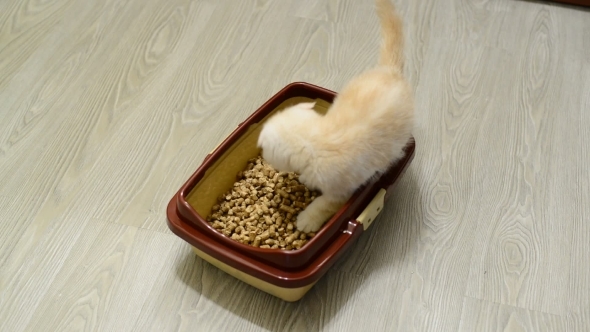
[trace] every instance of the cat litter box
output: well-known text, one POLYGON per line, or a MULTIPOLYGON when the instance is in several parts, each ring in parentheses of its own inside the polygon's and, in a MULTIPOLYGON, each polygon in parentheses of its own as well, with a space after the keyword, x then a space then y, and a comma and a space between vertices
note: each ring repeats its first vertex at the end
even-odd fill
POLYGON ((248 160, 261 154, 256 144, 263 122, 276 111, 301 102, 316 101, 315 110, 325 114, 337 93, 306 83, 291 83, 277 93, 241 124, 216 148, 206 156, 201 165, 169 202, 167 209, 168 225, 171 231, 191 245, 196 255, 229 274, 263 291, 287 301, 298 301, 320 279, 337 260, 371 224, 381 211, 388 193, 412 161, 415 149, 413 138, 405 148, 405 157, 378 178, 360 188, 342 208, 299 250, 287 251, 276 249, 262 249, 243 244, 224 236, 212 228, 205 220, 219 196, 232 187, 237 173, 246 167, 248 160))

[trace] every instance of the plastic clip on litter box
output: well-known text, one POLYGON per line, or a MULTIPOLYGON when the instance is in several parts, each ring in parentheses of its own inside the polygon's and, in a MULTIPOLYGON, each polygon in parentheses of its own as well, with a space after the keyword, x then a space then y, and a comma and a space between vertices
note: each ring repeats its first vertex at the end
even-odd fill
POLYGON ((351 198, 317 233, 312 239, 299 250, 288 251, 258 248, 239 243, 224 236, 212 228, 205 219, 217 201, 217 197, 232 187, 237 173, 245 168, 249 159, 258 156, 260 152, 256 144, 263 122, 276 111, 300 102, 316 101, 315 111, 325 113, 337 94, 332 91, 306 83, 292 83, 284 88, 264 104, 245 121, 203 160, 202 164, 169 202, 167 210, 169 228, 178 236, 190 244, 197 255, 227 273, 261 290, 287 301, 298 301, 313 286, 376 218, 381 211, 388 193, 409 165, 414 157, 415 145, 413 138, 407 145, 405 157, 378 178, 359 189, 351 198))

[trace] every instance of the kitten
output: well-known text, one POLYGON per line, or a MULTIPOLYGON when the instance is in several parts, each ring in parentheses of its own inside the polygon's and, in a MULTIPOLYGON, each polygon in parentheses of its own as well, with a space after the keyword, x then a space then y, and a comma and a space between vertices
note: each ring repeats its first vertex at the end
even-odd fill
POLYGON ((403 149, 410 139, 413 126, 413 92, 403 76, 403 38, 402 23, 389 0, 376 0, 377 13, 381 24, 382 41, 378 65, 351 80, 336 98, 324 117, 313 110, 314 103, 301 103, 287 108, 271 117, 264 125, 258 140, 258 147, 262 149, 262 157, 278 170, 299 173, 301 182, 311 189, 319 190, 322 194, 298 215, 296 225, 299 230, 305 232, 315 232, 350 198, 357 189, 373 177, 385 171, 404 156, 403 149))

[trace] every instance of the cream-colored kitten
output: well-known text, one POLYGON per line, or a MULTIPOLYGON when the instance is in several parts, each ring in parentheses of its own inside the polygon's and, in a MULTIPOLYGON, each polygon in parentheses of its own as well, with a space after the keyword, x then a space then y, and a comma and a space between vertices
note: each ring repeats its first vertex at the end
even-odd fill
POLYGON ((389 0, 376 0, 377 12, 381 23, 382 41, 380 57, 378 65, 353 79, 337 97, 324 117, 313 110, 314 103, 303 103, 290 107, 271 117, 265 124, 259 136, 258 145, 262 150, 262 157, 279 170, 299 172, 301 182, 310 188, 320 190, 322 194, 297 216, 297 228, 303 232, 317 231, 353 194, 357 189, 373 177, 386 170, 403 156, 403 149, 410 139, 413 126, 413 98, 411 89, 403 76, 403 38, 402 23, 389 0))

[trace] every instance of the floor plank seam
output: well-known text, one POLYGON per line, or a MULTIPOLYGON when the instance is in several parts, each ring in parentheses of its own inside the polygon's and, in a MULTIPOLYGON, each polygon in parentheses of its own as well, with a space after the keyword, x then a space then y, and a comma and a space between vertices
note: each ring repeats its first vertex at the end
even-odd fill
POLYGON ((463 296, 466 298, 472 299, 474 300, 481 301, 502 306, 520 310, 524 310, 530 312, 540 313, 541 314, 554 316, 562 318, 564 318, 564 315, 566 316, 570 314, 568 311, 566 314, 559 314, 550 313, 542 311, 531 309, 526 308, 512 305, 500 303, 498 302, 485 299, 481 299, 474 297, 466 295, 463 296))

